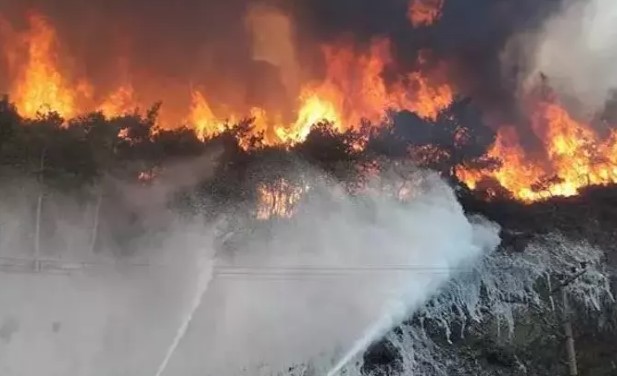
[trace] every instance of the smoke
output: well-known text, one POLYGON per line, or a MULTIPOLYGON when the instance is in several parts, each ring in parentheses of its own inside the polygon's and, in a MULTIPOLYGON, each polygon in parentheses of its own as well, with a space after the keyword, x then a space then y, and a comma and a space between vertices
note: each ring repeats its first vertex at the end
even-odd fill
MULTIPOLYGON (((494 225, 467 219, 450 188, 434 175, 418 171, 413 174, 412 198, 406 203, 380 192, 363 197, 351 197, 340 185, 324 180, 320 173, 303 171, 310 189, 293 219, 285 221, 258 222, 249 215, 231 214, 214 222, 172 216, 160 203, 161 189, 142 188, 140 202, 132 209, 146 212, 148 218, 162 215, 166 224, 151 229, 130 244, 129 256, 113 257, 113 248, 89 254, 92 209, 84 211, 73 199, 50 195, 45 197, 45 220, 54 222, 54 228, 42 227, 42 269, 37 274, 31 270, 33 213, 30 209, 35 195, 28 195, 22 183, 19 190, 4 189, 1 220, 0 317, 0 369, 3 374, 44 375, 88 374, 93 376, 114 374, 153 375, 189 314, 194 316, 170 361, 166 374, 256 375, 285 370, 293 365, 312 363, 312 367, 323 374, 373 327, 377 337, 400 321, 468 263, 496 246, 499 240, 494 225), (205 294, 201 296, 200 278, 212 272, 213 278, 205 294), (148 197, 152 195, 154 208, 143 208, 148 197), (388 325, 375 327, 379 321, 388 325)), ((119 213, 123 207, 109 200, 104 204, 119 213)), ((385 179, 383 185, 397 187, 400 180, 385 179)), ((135 199, 139 190, 123 190, 135 199)), ((110 248, 118 239, 102 239, 110 248)), ((101 230, 100 237, 111 236, 101 230)))
POLYGON ((300 70, 296 55, 295 42, 292 21, 289 16, 283 13, 280 9, 260 3, 256 3, 249 7, 246 18, 247 26, 252 37, 252 56, 255 61, 263 61, 279 68, 282 82, 288 94, 293 94, 298 91, 300 70))
POLYGON ((523 47, 526 51, 528 71, 522 84, 522 90, 526 91, 537 82, 537 78, 541 72, 548 77, 551 85, 564 100, 584 112, 592 115, 601 109, 617 85, 617 73, 614 68, 614 63, 617 59, 617 30, 614 23, 617 18, 617 4, 610 0, 571 0, 563 3, 560 11, 547 19, 539 31, 521 35, 511 41, 510 50, 523 47))

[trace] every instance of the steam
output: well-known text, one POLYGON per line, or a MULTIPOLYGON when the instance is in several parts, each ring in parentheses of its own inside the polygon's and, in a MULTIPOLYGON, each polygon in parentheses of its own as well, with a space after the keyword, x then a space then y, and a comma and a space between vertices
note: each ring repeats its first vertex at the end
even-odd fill
MULTIPOLYGON (((163 375, 272 375, 302 364, 322 375, 343 367, 434 294, 440 286, 499 243, 496 226, 465 216, 451 189, 435 175, 417 171, 410 179, 414 183, 411 198, 405 202, 382 192, 353 198, 340 186, 306 171, 305 179, 310 189, 293 219, 279 222, 256 222, 247 215, 231 214, 213 224, 194 219, 168 219, 168 227, 133 244, 132 256, 121 260, 102 255, 89 255, 91 266, 72 273, 0 273, 0 351, 0 373, 29 375, 108 374, 163 375)), ((2 242, 2 255, 18 253, 28 258, 27 242, 2 242)), ((2 220, 4 224, 32 218, 16 216, 15 202, 3 203, 2 220)), ((72 225, 53 235, 62 237, 91 229, 72 225)), ((72 261, 57 253, 53 262, 66 265, 72 261)), ((386 183, 394 187, 401 183, 395 180, 386 183)), ((64 218, 71 217, 65 205, 64 218)), ((160 198, 160 188, 152 194, 160 198)), ((149 197, 146 189, 141 197, 149 197)), ((10 235, 3 232, 3 241, 10 235)))
POLYGON ((520 37, 512 42, 515 44, 525 43, 533 45, 530 52, 531 68, 525 86, 529 86, 529 81, 536 79, 540 72, 548 76, 553 87, 565 98, 576 98, 587 112, 595 112, 603 106, 611 91, 617 87, 617 72, 614 68, 614 64, 617 59, 617 3, 611 0, 570 0, 565 2, 561 11, 549 18, 538 33, 520 37))

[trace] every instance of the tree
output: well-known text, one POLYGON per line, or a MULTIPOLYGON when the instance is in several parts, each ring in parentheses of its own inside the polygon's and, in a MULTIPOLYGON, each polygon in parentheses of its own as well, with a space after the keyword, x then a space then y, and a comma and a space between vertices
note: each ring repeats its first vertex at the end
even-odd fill
POLYGON ((351 131, 343 133, 338 133, 330 123, 326 122, 315 124, 305 141, 295 146, 292 150, 304 159, 318 166, 322 169, 330 172, 334 172, 336 165, 340 163, 355 161, 358 157, 358 151, 354 150, 354 143, 359 142, 358 135, 351 131))
POLYGON ((450 106, 440 113, 434 122, 420 117, 416 114, 405 111, 393 115, 393 125, 385 127, 372 137, 368 144, 369 151, 395 159, 412 157, 421 166, 437 170, 445 177, 451 179, 455 178, 457 168, 461 166, 479 168, 485 168, 496 165, 499 161, 486 157, 487 150, 495 139, 495 134, 482 120, 482 114, 469 99, 457 99, 450 106))
POLYGON ((15 107, 9 102, 8 96, 4 96, 0 101, 0 157, 2 156, 2 152, 3 146, 11 141, 14 135, 20 119, 15 107))

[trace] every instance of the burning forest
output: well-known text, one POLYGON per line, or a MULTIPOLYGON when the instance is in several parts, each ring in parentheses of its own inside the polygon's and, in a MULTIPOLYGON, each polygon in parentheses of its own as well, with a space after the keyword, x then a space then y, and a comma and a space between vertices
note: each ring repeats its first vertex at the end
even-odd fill
MULTIPOLYGON (((469 129, 486 127, 497 136, 484 155, 499 162, 491 168, 460 165, 455 175, 471 189, 487 188, 492 195, 501 192, 527 202, 558 196, 573 196, 586 186, 613 184, 616 178, 614 154, 616 139, 610 114, 610 96, 603 108, 580 109, 576 106, 568 107, 566 101, 571 100, 551 91, 551 78, 540 72, 523 89, 510 83, 511 93, 489 93, 508 90, 502 77, 486 77, 500 82, 467 82, 470 68, 464 51, 442 52, 439 22, 445 11, 443 1, 417 1, 407 4, 407 20, 401 3, 400 27, 419 40, 399 41, 382 33, 361 39, 345 33, 323 37, 305 34, 300 28, 306 20, 296 20, 298 10, 270 4, 251 4, 241 14, 247 36, 242 41, 247 44, 246 67, 238 67, 243 73, 219 71, 206 65, 205 73, 188 74, 173 85, 167 85, 168 76, 177 74, 156 65, 140 65, 141 57, 127 47, 141 35, 105 38, 101 49, 114 51, 102 57, 73 41, 74 36, 60 27, 64 21, 46 13, 44 5, 27 7, 6 5, 0 22, 3 47, 3 76, 0 84, 21 117, 32 120, 53 112, 69 123, 73 118, 95 112, 111 119, 143 112, 157 102, 162 103, 156 125, 157 129, 191 128, 202 141, 209 140, 248 120, 251 126, 238 137, 238 142, 245 150, 268 147, 291 147, 305 141, 316 124, 327 122, 334 133, 354 132, 359 136, 353 149, 362 150, 371 135, 392 125, 392 114, 409 111, 424 121, 438 125, 438 116, 461 98, 470 98, 483 115, 471 122, 459 121, 455 113, 449 121, 458 122, 455 138, 464 138, 469 129), (92 59, 103 59, 101 64, 88 65, 92 59)), ((491 55, 484 64, 496 64, 491 55)), ((212 55, 204 41, 205 54, 212 55)))
POLYGON ((227 375, 427 375, 470 374, 487 375, 558 374, 568 367, 571 375, 615 372, 601 351, 617 351, 617 343, 597 333, 616 331, 614 291, 617 152, 615 5, 608 0, 409 0, 311 0, 151 1, 8 0, 0 4, 0 275, 9 287, 0 299, 0 329, 0 372, 37 376, 46 374, 227 375), (36 341, 45 346, 85 344, 78 352, 41 360, 41 368, 26 361, 36 341), (52 289, 48 299, 35 294, 41 283, 52 289), (569 339, 591 349, 576 351, 569 339), (567 328, 565 346, 558 328, 567 328))

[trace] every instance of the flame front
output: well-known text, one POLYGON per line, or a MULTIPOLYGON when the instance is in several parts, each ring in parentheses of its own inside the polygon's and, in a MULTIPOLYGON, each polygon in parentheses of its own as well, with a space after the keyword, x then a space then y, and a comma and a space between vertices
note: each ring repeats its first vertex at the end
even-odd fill
MULTIPOLYGON (((263 137, 262 146, 290 146, 304 141, 316 123, 325 122, 332 125, 337 132, 358 128, 364 120, 377 125, 381 123, 387 110, 411 110, 426 118, 434 119, 438 113, 452 102, 453 90, 445 83, 437 83, 420 71, 398 77, 394 83, 387 85, 383 77, 383 72, 391 62, 389 39, 374 40, 368 52, 358 52, 348 44, 338 43, 323 46, 322 50, 327 72, 322 80, 305 82, 301 85, 296 103, 295 120, 285 120, 282 114, 254 106, 247 110, 234 110, 232 106, 213 106, 206 92, 195 89, 191 91, 191 101, 185 115, 176 116, 175 122, 192 124, 199 137, 204 140, 214 137, 244 119, 252 118, 252 129, 246 137, 259 136, 263 137)), ((14 77, 10 94, 22 116, 35 117, 39 112, 54 111, 67 118, 94 110, 100 111, 110 117, 128 114, 138 108, 135 89, 130 82, 122 84, 114 91, 104 94, 98 105, 94 102, 93 88, 86 80, 75 81, 62 73, 58 57, 59 45, 56 31, 43 15, 33 13, 29 19, 30 28, 21 43, 27 51, 25 64, 21 64, 20 73, 14 77)), ((247 140, 240 140, 241 146, 248 148, 252 144, 247 140)), ((6 50, 6 54, 14 55, 16 51, 6 50)))
POLYGON ((533 108, 532 121, 532 130, 542 145, 542 151, 535 153, 528 152, 522 147, 515 127, 501 127, 495 143, 489 152, 489 156, 500 159, 501 167, 493 171, 476 171, 461 169, 457 176, 472 189, 477 188, 482 181, 493 179, 518 199, 528 202, 544 199, 554 196, 572 196, 578 194, 580 189, 592 185, 605 185, 617 182, 617 134, 614 130, 608 137, 602 138, 587 124, 576 121, 558 102, 538 102, 533 108))
MULTIPOLYGON (((264 109, 257 107, 251 109, 250 116, 253 120, 253 129, 248 138, 258 133, 263 134, 263 146, 293 145, 304 141, 315 124, 325 122, 331 125, 335 131, 340 133, 352 129, 358 129, 365 120, 377 126, 382 123, 387 110, 408 110, 428 119, 435 119, 440 111, 450 105, 454 98, 453 90, 448 84, 436 82, 420 72, 415 72, 399 77, 396 82, 388 86, 382 76, 385 69, 391 62, 389 39, 378 39, 373 41, 371 48, 367 53, 359 54, 347 45, 327 45, 322 48, 327 69, 324 80, 304 84, 297 100, 296 120, 284 123, 278 113, 273 116, 264 109)), ((231 125, 244 117, 236 113, 225 113, 217 116, 202 92, 193 92, 193 102, 189 122, 195 125, 197 133, 204 139, 214 137, 226 129, 225 123, 231 125)), ((250 145, 246 140, 240 140, 241 145, 250 145)))
MULTIPOLYGON (((316 123, 327 122, 334 132, 365 131, 367 123, 376 128, 383 124, 389 110, 408 110, 429 121, 435 121, 441 112, 453 102, 456 89, 446 80, 448 67, 428 60, 423 52, 419 56, 414 71, 402 73, 396 68, 389 39, 381 38, 372 41, 368 49, 360 49, 345 40, 320 46, 325 69, 321 78, 302 81, 299 77, 292 77, 296 69, 286 69, 288 87, 297 86, 296 91, 287 93, 296 100, 290 100, 289 108, 219 103, 216 97, 203 88, 186 90, 185 94, 170 90, 172 98, 188 94, 189 99, 165 119, 180 124, 191 124, 201 140, 208 140, 237 125, 245 119, 252 119, 248 131, 239 132, 239 145, 244 148, 275 146, 289 147, 305 141, 316 123)), ((533 100, 529 110, 531 130, 541 147, 532 152, 525 147, 515 126, 503 126, 498 128, 496 141, 487 154, 501 162, 501 166, 492 170, 457 169, 457 177, 472 188, 481 188, 494 183, 518 199, 530 202, 553 196, 572 196, 585 186, 617 183, 617 135, 615 131, 603 137, 596 133, 590 125, 575 119, 556 99, 533 100)), ((84 79, 78 79, 65 63, 72 60, 61 44, 57 32, 45 16, 33 12, 28 18, 29 29, 22 33, 12 32, 10 23, 0 18, 0 32, 5 46, 3 51, 8 62, 10 96, 22 116, 32 118, 42 112, 55 111, 65 119, 92 111, 100 111, 109 117, 127 114, 136 110, 144 92, 127 79, 110 92, 100 92, 84 79)), ((283 215, 300 194, 283 183, 277 187, 263 187, 260 194, 269 214, 262 212, 259 216, 283 215)), ((444 0, 412 0, 409 4, 409 19, 415 27, 432 25, 440 18, 444 4, 444 0)), ((358 144, 353 147, 360 150, 364 145, 358 144)), ((175 124, 156 124, 163 127, 175 124)), ((428 145, 425 152, 432 151, 428 145)))

